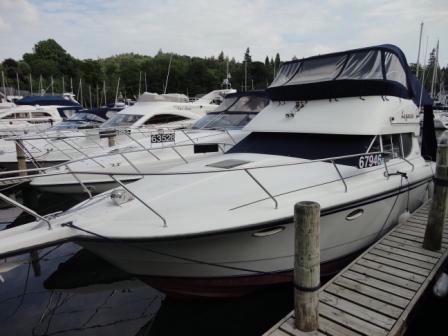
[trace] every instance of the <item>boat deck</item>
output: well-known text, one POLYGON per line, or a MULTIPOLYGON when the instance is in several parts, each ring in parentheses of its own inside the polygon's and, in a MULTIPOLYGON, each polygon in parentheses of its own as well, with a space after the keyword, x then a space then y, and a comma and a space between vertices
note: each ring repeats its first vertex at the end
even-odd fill
MULTIPOLYGON (((339 336, 362 336, 402 335, 406 329, 408 317, 417 303, 436 275, 447 256, 448 236, 447 220, 445 220, 441 251, 435 252, 429 251, 422 248, 423 239, 428 218, 429 206, 428 202, 415 211, 407 221, 398 225, 361 255, 319 290, 319 328, 316 335, 339 336)), ((294 327, 294 310, 263 335, 276 336, 305 335, 294 327)))

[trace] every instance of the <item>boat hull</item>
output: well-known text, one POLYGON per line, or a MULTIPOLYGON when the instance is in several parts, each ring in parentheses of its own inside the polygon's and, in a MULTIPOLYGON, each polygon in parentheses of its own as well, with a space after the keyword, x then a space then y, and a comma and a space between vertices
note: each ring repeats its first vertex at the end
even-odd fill
MULTIPOLYGON (((86 239, 77 242, 83 246, 129 273, 149 277, 148 281, 158 288, 167 292, 203 296, 214 296, 234 290, 240 286, 247 291, 252 288, 285 282, 290 282, 291 278, 281 274, 293 270, 294 256, 294 226, 292 217, 274 222, 254 227, 242 228, 237 230, 191 237, 176 237, 165 240, 135 239, 121 240, 116 244, 111 244, 110 240, 86 239)), ((367 247, 396 224, 400 215, 405 212, 409 195, 409 209, 412 211, 422 204, 429 182, 426 180, 410 188, 409 192, 404 189, 387 194, 379 195, 350 204, 322 211, 320 223, 321 261, 323 265, 329 265, 367 247), (363 215, 355 219, 348 219, 353 210, 363 210, 363 215)))

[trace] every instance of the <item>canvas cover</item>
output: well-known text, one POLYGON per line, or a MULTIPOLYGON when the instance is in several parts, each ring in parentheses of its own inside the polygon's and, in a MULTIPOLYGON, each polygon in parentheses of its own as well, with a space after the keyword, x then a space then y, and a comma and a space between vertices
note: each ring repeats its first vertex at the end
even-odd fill
POLYGON ((411 72, 403 52, 397 47, 393 45, 381 45, 371 47, 351 50, 330 54, 316 56, 300 60, 296 60, 284 63, 280 69, 276 77, 267 90, 272 101, 326 99, 374 95, 388 95, 411 99, 418 105, 432 105, 432 101, 425 91, 422 95, 421 85, 411 72))

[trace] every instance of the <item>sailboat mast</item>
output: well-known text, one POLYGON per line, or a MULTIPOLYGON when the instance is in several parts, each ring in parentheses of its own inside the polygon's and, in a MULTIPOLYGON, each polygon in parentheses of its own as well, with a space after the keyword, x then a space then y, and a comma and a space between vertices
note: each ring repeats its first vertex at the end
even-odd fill
POLYGON ((1 74, 2 72, 2 80, 3 92, 5 99, 5 103, 7 100, 7 96, 6 89, 5 80, 4 73, 2 70, 1 74))
POLYGON ((437 77, 438 62, 439 44, 439 40, 437 43, 435 57, 434 61, 432 77, 431 88, 431 97, 434 98, 434 90, 435 84, 437 77))
POLYGON ((116 90, 115 101, 115 105, 117 104, 118 96, 120 81, 120 76, 118 79, 116 90))
POLYGON ((167 77, 166 75, 166 80, 164 88, 164 94, 166 94, 167 88, 169 77, 171 65, 172 59, 172 55, 171 53, 168 67, 167 77))
POLYGON ((30 86, 30 94, 33 95, 33 87, 32 76, 30 72, 29 76, 30 86))
POLYGON ((423 27, 424 23, 422 22, 421 21, 420 30, 419 41, 418 52, 416 64, 416 76, 418 80, 419 70, 419 63, 420 59, 421 45, 422 37, 423 27))
POLYGON ((17 90, 18 92, 17 91, 17 96, 21 95, 20 94, 20 83, 18 74, 16 71, 17 90))

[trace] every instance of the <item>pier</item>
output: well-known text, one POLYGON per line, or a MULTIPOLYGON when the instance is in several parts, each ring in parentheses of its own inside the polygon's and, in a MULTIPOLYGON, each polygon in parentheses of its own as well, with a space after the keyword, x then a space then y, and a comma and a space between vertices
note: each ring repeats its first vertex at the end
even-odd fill
MULTIPOLYGON (((438 251, 429 251, 422 247, 431 202, 427 202, 415 211, 408 220, 398 225, 380 240, 363 253, 331 280, 319 289, 318 317, 318 330, 315 335, 347 336, 374 335, 403 335, 410 315, 424 293, 428 288, 448 255, 448 231, 446 218, 442 238, 442 248, 438 251)), ((294 310, 263 335, 268 336, 306 335, 306 333, 295 329, 294 310)))

